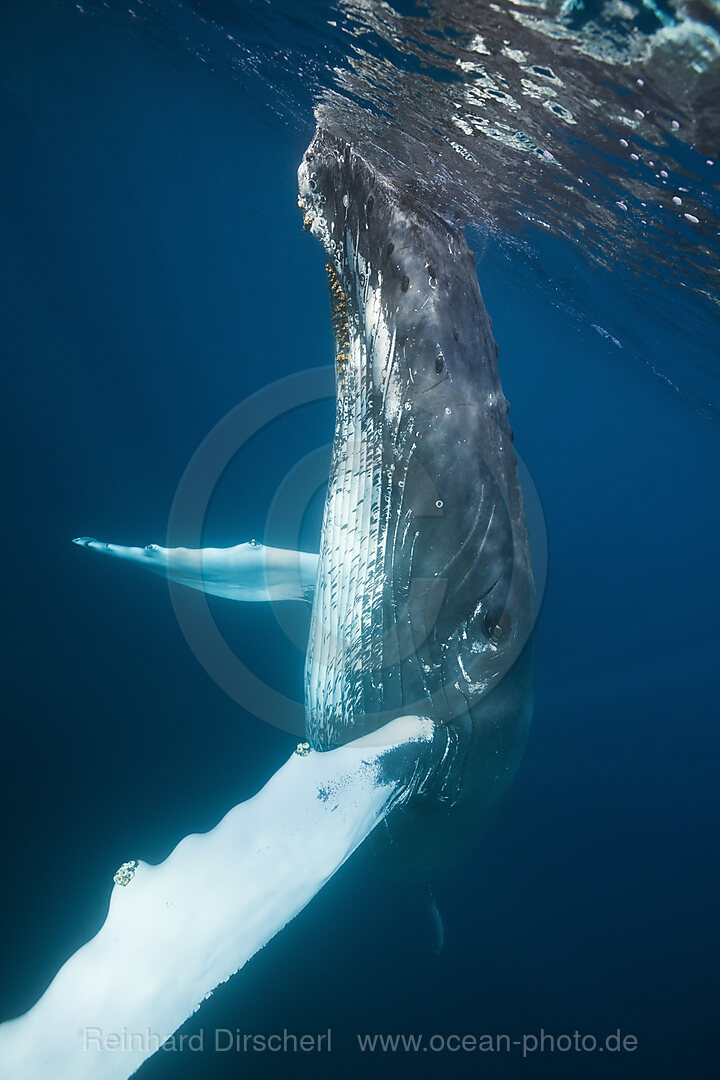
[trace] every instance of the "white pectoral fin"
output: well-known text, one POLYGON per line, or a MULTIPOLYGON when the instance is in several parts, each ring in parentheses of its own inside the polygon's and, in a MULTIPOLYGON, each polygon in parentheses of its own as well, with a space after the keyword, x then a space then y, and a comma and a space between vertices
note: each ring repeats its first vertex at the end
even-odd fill
POLYGON ((318 554, 268 547, 253 541, 227 548, 166 548, 156 544, 139 547, 123 546, 104 542, 88 537, 79 537, 72 542, 98 552, 132 562, 183 585, 214 595, 234 600, 251 601, 286 600, 311 600, 314 591, 318 562, 318 554))
POLYGON ((117 871, 106 922, 94 938, 70 957, 36 1005, 23 1016, 0 1026, 0 1076, 31 1080, 127 1080, 220 984, 236 972, 308 903, 392 807, 412 795, 414 783, 432 769, 436 751, 435 728, 429 720, 415 716, 393 721, 373 738, 324 753, 313 752, 303 743, 256 796, 234 807, 211 832, 184 838, 160 866, 131 860, 117 871))

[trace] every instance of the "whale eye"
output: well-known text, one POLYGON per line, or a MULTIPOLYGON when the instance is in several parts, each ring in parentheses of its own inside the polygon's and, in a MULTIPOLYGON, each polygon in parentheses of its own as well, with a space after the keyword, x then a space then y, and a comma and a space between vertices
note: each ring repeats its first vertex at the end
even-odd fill
POLYGON ((394 243, 390 242, 387 246, 386 251, 386 257, 390 257, 394 250, 394 243))
POLYGON ((253 548, 258 548, 260 545, 257 540, 254 538, 249 541, 249 546, 253 548))
POLYGON ((366 211, 368 215, 371 213, 374 205, 374 198, 371 194, 367 199, 366 206, 366 211))
POLYGON ((510 621, 506 612, 489 610, 484 616, 483 627, 491 645, 498 647, 508 636, 510 628, 510 621))
POLYGON ((442 372, 444 364, 444 359, 442 354, 440 354, 436 357, 435 366, 435 370, 438 375, 442 372))
POLYGON ((409 287, 409 279, 407 275, 403 275, 401 282, 401 289, 403 292, 407 292, 409 287))

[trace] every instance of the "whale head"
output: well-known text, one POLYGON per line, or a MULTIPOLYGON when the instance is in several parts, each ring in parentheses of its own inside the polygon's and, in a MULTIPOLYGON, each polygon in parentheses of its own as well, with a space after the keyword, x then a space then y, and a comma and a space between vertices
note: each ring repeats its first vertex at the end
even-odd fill
POLYGON ((506 787, 522 752, 531 708, 531 641, 535 607, 529 542, 512 433, 497 366, 497 348, 478 285, 474 260, 463 234, 406 191, 398 192, 349 144, 319 128, 299 168, 299 199, 306 229, 320 240, 326 253, 335 339, 337 402, 335 434, 306 671, 307 738, 318 748, 332 748, 407 713, 426 715, 452 732, 444 783, 425 797, 434 814, 465 803, 482 817, 506 787))

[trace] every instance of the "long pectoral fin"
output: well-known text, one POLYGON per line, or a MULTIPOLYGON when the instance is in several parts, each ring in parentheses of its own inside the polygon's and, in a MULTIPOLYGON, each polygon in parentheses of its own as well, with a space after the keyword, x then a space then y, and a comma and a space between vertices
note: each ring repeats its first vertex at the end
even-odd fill
POLYGON ((254 541, 227 548, 167 548, 152 544, 142 547, 123 546, 104 542, 88 537, 79 537, 72 542, 100 553, 129 561, 186 586, 218 596, 239 601, 312 600, 317 573, 318 558, 316 554, 269 547, 254 541))
POLYGON ((0 1075, 19 1080, 127 1080, 221 983, 231 977, 303 908, 391 809, 411 797, 418 783, 442 760, 442 737, 436 752, 435 728, 429 720, 410 715, 393 721, 374 735, 326 753, 314 753, 304 743, 257 795, 233 808, 211 832, 184 838, 160 866, 131 860, 117 870, 107 920, 95 937, 70 957, 36 1005, 26 1015, 0 1026, 0 1075))

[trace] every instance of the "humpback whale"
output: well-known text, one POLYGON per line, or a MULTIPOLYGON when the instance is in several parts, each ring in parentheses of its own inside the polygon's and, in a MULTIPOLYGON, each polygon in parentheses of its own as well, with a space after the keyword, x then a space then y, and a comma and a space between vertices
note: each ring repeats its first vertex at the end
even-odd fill
POLYGON ((391 186, 350 143, 319 128, 299 168, 299 200, 305 228, 324 245, 332 306, 337 394, 335 430, 319 554, 285 551, 253 541, 224 549, 125 547, 80 536, 75 542, 99 553, 132 561, 187 586, 241 601, 296 600, 313 602, 305 676, 306 735, 288 762, 253 799, 236 807, 208 834, 186 838, 160 867, 133 860, 116 873, 107 921, 96 937, 71 958, 32 1011, 0 1028, 0 1064, 26 1077, 127 1077, 159 1046, 138 1041, 117 1055, 87 1040, 87 1025, 100 1032, 159 1030, 169 1036, 209 994, 293 918, 370 833, 384 865, 426 879, 429 868, 465 847, 507 787, 522 753, 532 708, 533 581, 529 541, 508 410, 498 374, 497 349, 477 281, 474 260, 461 231, 391 186))

